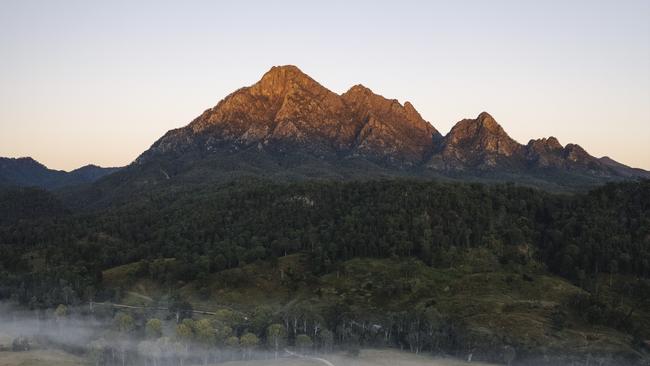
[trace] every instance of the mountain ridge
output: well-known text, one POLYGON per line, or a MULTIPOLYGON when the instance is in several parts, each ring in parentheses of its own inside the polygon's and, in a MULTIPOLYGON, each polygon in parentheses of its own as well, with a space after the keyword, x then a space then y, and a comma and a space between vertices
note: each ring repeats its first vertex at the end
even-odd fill
POLYGON ((360 159, 384 166, 387 170, 408 171, 416 175, 496 174, 503 173, 550 177, 559 174, 584 177, 588 180, 614 180, 635 177, 650 178, 650 173, 640 169, 631 168, 620 163, 593 157, 577 144, 562 146, 555 137, 532 139, 524 145, 511 138, 492 115, 486 112, 480 113, 475 119, 462 119, 444 136, 429 122, 423 119, 410 102, 399 103, 396 99, 389 99, 360 84, 356 84, 340 95, 326 88, 293 65, 273 66, 257 83, 234 91, 184 127, 169 131, 136 159, 135 165, 178 158, 190 153, 205 158, 215 154, 231 154, 248 149, 267 153, 274 157, 307 156, 329 162, 335 166, 345 160, 360 159))
POLYGON ((48 168, 43 164, 30 157, 9 158, 5 157, 0 157, 0 185, 7 186, 37 187, 47 189, 53 189, 80 184, 91 183, 109 174, 116 172, 121 168, 110 167, 106 168, 91 164, 86 165, 70 171, 56 170, 48 168))
MULTIPOLYGON (((531 139, 526 145, 514 140, 489 112, 482 112, 475 118, 465 118, 456 123, 446 135, 442 135, 433 124, 425 120, 411 103, 385 97, 360 84, 354 85, 340 95, 331 91, 293 65, 273 66, 257 83, 236 90, 202 113, 185 126, 168 131, 126 167, 116 174, 104 174, 102 168, 89 167, 68 173, 52 171, 50 175, 70 175, 53 183, 42 177, 44 166, 33 179, 39 187, 52 188, 73 184, 97 182, 96 192, 143 190, 150 186, 164 184, 207 183, 251 176, 274 180, 319 179, 371 179, 397 177, 424 179, 444 179, 495 182, 511 181, 554 190, 573 190, 617 180, 644 178, 650 179, 650 172, 626 166, 611 159, 593 157, 576 143, 562 144, 554 137, 531 139)), ((7 184, 9 174, 0 174, 0 184, 7 184)))

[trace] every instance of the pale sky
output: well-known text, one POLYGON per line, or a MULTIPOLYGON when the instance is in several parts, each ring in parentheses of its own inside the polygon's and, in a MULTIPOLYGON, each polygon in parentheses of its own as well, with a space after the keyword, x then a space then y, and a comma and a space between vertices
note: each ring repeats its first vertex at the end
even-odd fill
POLYGON ((512 137, 524 145, 529 139, 554 135, 563 143, 578 143, 594 156, 608 155, 625 164, 650 169, 650 0, 574 1, 567 0, 389 1, 134 1, 0 0, 0 156, 31 156, 52 168, 69 170, 90 163, 106 166, 127 165, 169 129, 183 126, 237 88, 255 83, 272 65, 294 64, 325 86, 339 94, 358 82, 389 98, 412 102, 424 117, 444 134, 460 119, 473 118, 484 110, 492 114, 512 137))

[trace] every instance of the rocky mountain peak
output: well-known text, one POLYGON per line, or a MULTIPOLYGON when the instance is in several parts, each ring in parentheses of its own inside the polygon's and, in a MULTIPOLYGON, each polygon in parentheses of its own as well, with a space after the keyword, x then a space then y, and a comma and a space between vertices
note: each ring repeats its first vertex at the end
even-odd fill
POLYGON ((555 137, 551 136, 547 138, 531 139, 527 145, 531 149, 536 152, 540 153, 545 152, 560 151, 564 148, 555 137))
POLYGON ((421 160, 426 155, 434 149, 434 142, 440 135, 435 128, 421 117, 412 104, 408 102, 402 105, 395 99, 389 99, 374 93, 368 88, 359 84, 354 86, 341 96, 345 103, 352 112, 355 119, 363 122, 363 126, 358 135, 356 153, 363 155, 376 155, 389 156, 398 160, 404 160, 412 162, 421 160))
POLYGON ((348 94, 349 95, 371 95, 373 94, 372 90, 368 88, 361 84, 357 84, 353 86, 348 90, 348 91, 344 93, 344 95, 348 94))
POLYGON ((433 158, 429 166, 438 169, 463 169, 467 166, 473 166, 483 169, 494 168, 503 160, 519 153, 523 147, 511 138, 507 134, 491 115, 486 112, 482 112, 474 119, 465 119, 458 122, 444 139, 441 154, 433 158))
MULTIPOLYGON (((508 145, 517 144, 514 140, 513 141, 491 115, 486 112, 483 112, 478 115, 476 119, 464 119, 457 123, 451 130, 448 136, 448 144, 457 144, 476 140, 480 140, 487 143, 491 141, 507 143, 508 145)), ((490 148, 490 146, 485 147, 490 148)))
POLYGON ((377 94, 373 93, 372 90, 358 83, 341 96, 345 103, 362 119, 367 119, 371 116, 377 118, 389 118, 398 120, 402 122, 408 121, 414 127, 424 130, 431 130, 438 133, 429 123, 425 121, 409 101, 402 105, 395 99, 389 99, 377 94))
POLYGON ((556 138, 551 136, 547 138, 531 139, 526 146, 526 158, 532 165, 543 168, 552 167, 561 167, 565 164, 563 157, 564 151, 563 147, 556 138))
POLYGON ((562 149, 563 147, 557 139, 557 138, 551 136, 546 139, 542 139, 542 140, 546 140, 546 145, 550 147, 548 148, 555 149, 562 149))
POLYGON ((324 88, 309 76, 301 71, 298 67, 291 65, 286 65, 282 66, 274 66, 267 72, 263 76, 257 83, 250 88, 250 92, 255 95, 261 95, 269 97, 279 96, 283 96, 297 88, 301 88, 309 90, 324 88))
POLYGON ((416 121, 423 120, 422 116, 419 113, 409 101, 404 102, 404 110, 406 115, 408 119, 412 121, 416 121))
POLYGON ((491 133, 498 134, 505 134, 505 132, 501 126, 497 122, 490 114, 484 111, 479 114, 475 120, 475 123, 481 128, 485 129, 491 133))
MULTIPOLYGON (((348 146, 354 135, 354 126, 346 126, 351 123, 348 111, 340 97, 315 81, 295 66, 274 66, 256 83, 251 86, 242 88, 229 95, 212 108, 205 112, 189 125, 190 133, 185 129, 175 132, 175 141, 184 140, 192 144, 197 134, 207 139, 205 148, 209 150, 219 145, 234 143, 246 145, 262 143, 266 144, 273 139, 292 143, 299 142, 303 144, 316 143, 321 151, 327 145, 334 145, 336 149, 348 146)), ((177 150, 179 144, 167 145, 163 150, 177 150)))
MULTIPOLYGON (((290 156, 310 156, 329 163, 359 158, 401 169, 421 168, 425 170, 514 171, 545 169, 574 170, 603 176, 611 173, 611 163, 599 161, 588 154, 578 145, 570 144, 563 148, 555 137, 532 140, 525 146, 510 138, 492 115, 482 111, 475 119, 462 119, 444 137, 420 115, 412 103, 387 98, 358 83, 341 95, 332 92, 292 65, 271 67, 255 84, 237 90, 206 111, 185 127, 170 131, 135 161, 141 165, 151 160, 179 157, 205 158, 242 152, 260 154, 272 159, 290 156)), ((639 175, 636 171, 625 170, 625 174, 639 175)))
POLYGON ((590 155, 579 145, 570 143, 565 146, 564 151, 565 157, 571 162, 578 163, 592 160, 596 159, 590 155))

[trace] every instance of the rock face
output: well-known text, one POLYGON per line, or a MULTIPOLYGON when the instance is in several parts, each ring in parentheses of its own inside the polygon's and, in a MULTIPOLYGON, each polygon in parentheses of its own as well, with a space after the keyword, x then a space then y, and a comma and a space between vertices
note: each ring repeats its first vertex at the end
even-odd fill
POLYGON ((424 120, 411 103, 400 104, 397 100, 384 98, 361 85, 355 85, 342 95, 332 92, 305 74, 295 66, 281 66, 272 68, 254 85, 237 90, 206 111, 185 127, 170 131, 155 143, 136 160, 136 165, 190 156, 194 159, 223 154, 251 151, 268 156, 311 156, 331 163, 335 170, 337 163, 350 159, 360 159, 392 169, 411 171, 415 174, 473 172, 493 172, 506 171, 518 174, 536 174, 549 171, 578 172, 597 177, 621 177, 642 176, 647 172, 633 169, 612 161, 594 158, 578 145, 570 144, 563 147, 555 137, 532 140, 526 145, 520 144, 511 138, 490 114, 483 112, 474 119, 460 120, 444 138, 431 124, 424 120))
POLYGON ((244 145, 261 142, 267 145, 274 142, 287 143, 297 143, 318 152, 349 148, 354 138, 355 131, 358 127, 340 97, 322 86, 293 66, 273 67, 259 82, 250 87, 240 89, 224 99, 215 107, 207 111, 188 126, 195 133, 209 132, 223 141, 239 143, 244 145))
POLYGON ((231 94, 183 128, 170 131, 137 160, 141 162, 161 153, 174 152, 180 153, 194 149, 208 151, 226 146, 235 149, 239 149, 254 145, 273 152, 286 152, 298 149, 321 156, 334 157, 357 155, 410 164, 418 164, 433 148, 434 137, 440 135, 408 102, 403 106, 395 100, 388 100, 359 85, 352 88, 341 96, 325 88, 294 66, 272 67, 255 85, 242 88, 231 94))
POLYGON ((355 155, 388 157, 395 160, 413 163, 417 163, 433 151, 435 141, 439 140, 440 134, 433 126, 423 119, 410 102, 406 102, 403 106, 396 100, 390 100, 375 94, 369 89, 361 85, 355 85, 341 97, 352 112, 354 120, 361 122, 361 127, 354 142, 354 151, 355 155))
POLYGON ((564 148, 555 137, 552 137, 533 140, 530 140, 526 147, 526 157, 528 161, 540 167, 562 167, 564 160, 564 148))
POLYGON ((492 169, 504 164, 508 165, 513 161, 519 159, 523 151, 523 147, 511 138, 507 134, 491 115, 483 111, 476 119, 465 119, 457 123, 444 139, 442 149, 439 154, 433 156, 428 166, 435 169, 446 169, 461 170, 469 168, 486 169, 492 169))

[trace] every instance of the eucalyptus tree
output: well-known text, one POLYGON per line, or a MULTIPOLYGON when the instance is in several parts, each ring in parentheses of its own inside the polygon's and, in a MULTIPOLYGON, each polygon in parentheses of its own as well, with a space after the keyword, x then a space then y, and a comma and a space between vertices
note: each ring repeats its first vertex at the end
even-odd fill
POLYGON ((276 323, 269 326, 266 331, 266 337, 267 343, 270 348, 274 350, 274 356, 276 360, 278 357, 280 348, 286 344, 287 336, 284 326, 276 323))
POLYGON ((258 346, 259 342, 259 338, 255 334, 251 333, 246 333, 241 337, 240 342, 242 347, 244 359, 250 359, 253 349, 258 346))

